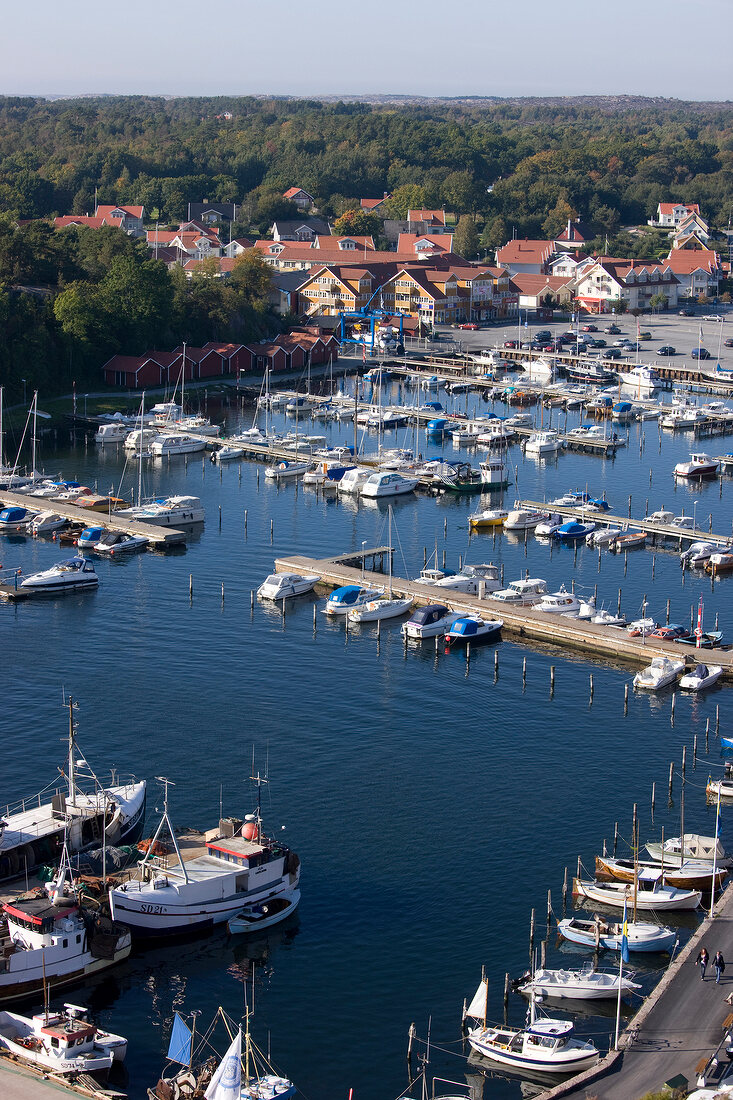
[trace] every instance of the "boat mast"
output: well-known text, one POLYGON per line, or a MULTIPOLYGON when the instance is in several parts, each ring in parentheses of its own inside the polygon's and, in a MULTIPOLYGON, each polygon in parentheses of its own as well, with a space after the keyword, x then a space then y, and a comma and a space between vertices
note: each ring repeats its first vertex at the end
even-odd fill
POLYGON ((68 744, 68 795, 69 801, 73 807, 76 807, 75 764, 74 756, 75 742, 75 733, 76 729, 74 721, 74 713, 75 705, 71 696, 68 701, 69 721, 68 744))
POLYGON ((388 599, 392 600, 392 559, 393 555, 392 550, 392 507, 390 503, 388 507, 388 524, 389 566, 388 599))
POLYGON ((186 361, 186 343, 184 340, 183 345, 183 360, 182 367, 181 390, 181 417, 185 416, 184 396, 186 361))
POLYGON ((142 463, 144 444, 144 405, 145 393, 143 390, 140 411, 140 429, 139 452, 138 487, 138 500, 137 498, 138 508, 142 503, 142 463))
POLYGON ((0 386, 0 472, 2 472, 4 468, 3 461, 3 455, 4 451, 3 444, 3 395, 4 387, 0 386))
POLYGON ((685 860, 685 842, 684 819, 684 796, 685 780, 683 775, 681 786, 680 804, 681 808, 681 838, 680 869, 683 865, 685 860))
POLYGON ((32 443, 32 459, 31 476, 35 479, 36 471, 36 459, 37 437, 37 404, 38 392, 37 389, 34 393, 33 406, 33 420, 32 443))

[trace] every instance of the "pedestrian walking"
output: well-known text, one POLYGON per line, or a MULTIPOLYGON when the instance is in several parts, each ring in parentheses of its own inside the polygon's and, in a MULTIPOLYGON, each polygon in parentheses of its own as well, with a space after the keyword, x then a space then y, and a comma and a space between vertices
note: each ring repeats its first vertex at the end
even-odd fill
POLYGON ((716 973, 716 984, 719 984, 721 975, 725 970, 725 962, 721 952, 718 950, 714 958, 713 963, 716 973))
POLYGON ((709 962, 709 955, 706 948, 702 947, 696 959, 696 965, 699 965, 701 978, 704 982, 706 970, 709 962))

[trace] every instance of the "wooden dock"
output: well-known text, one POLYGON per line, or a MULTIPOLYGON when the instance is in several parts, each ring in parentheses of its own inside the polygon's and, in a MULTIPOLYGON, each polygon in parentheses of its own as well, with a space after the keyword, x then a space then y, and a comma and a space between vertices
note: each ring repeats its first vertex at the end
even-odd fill
POLYGON ((629 516, 624 517, 607 512, 599 512, 583 509, 582 505, 574 506, 564 506, 543 502, 525 500, 517 502, 517 507, 533 510, 542 510, 562 515, 568 518, 593 522, 600 526, 613 527, 646 532, 654 540, 676 540, 680 543, 702 541, 714 542, 721 547, 729 544, 733 537, 706 531, 698 527, 693 530, 686 530, 646 519, 635 519, 629 516))
POLYGON ((110 530, 123 532, 128 534, 143 536, 157 549, 163 549, 184 544, 186 537, 185 532, 177 529, 147 524, 121 516, 114 512, 107 514, 80 507, 68 502, 0 490, 0 503, 4 507, 20 507, 36 511, 49 510, 85 527, 99 524, 110 530))
MULTIPOLYGON (((504 624, 504 634, 529 642, 535 642, 564 650, 582 651, 596 659, 630 664, 637 668, 649 665, 653 656, 664 654, 695 664, 701 658, 722 666, 724 679, 733 680, 733 652, 727 649, 701 650, 655 639, 654 641, 631 638, 626 630, 540 612, 527 608, 517 608, 487 597, 482 598, 393 576, 391 584, 395 597, 410 597, 419 605, 440 602, 457 612, 480 615, 488 619, 500 618, 504 624)), ((275 562, 275 572, 318 573, 324 586, 335 587, 350 584, 365 584, 384 588, 386 579, 383 573, 362 569, 345 563, 350 560, 357 562, 389 550, 384 547, 323 559, 315 559, 304 556, 279 558, 275 562)))

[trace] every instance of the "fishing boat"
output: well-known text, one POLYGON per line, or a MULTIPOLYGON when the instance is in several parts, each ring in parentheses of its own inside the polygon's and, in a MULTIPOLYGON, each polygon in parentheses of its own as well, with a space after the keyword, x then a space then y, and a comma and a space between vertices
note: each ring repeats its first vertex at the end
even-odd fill
POLYGON ((244 907, 227 921, 227 928, 230 934, 236 935, 262 931, 287 919, 296 909, 300 901, 300 890, 296 888, 265 902, 254 903, 244 907))
POLYGON ((481 471, 472 467, 467 463, 442 463, 438 471, 434 474, 433 481, 439 491, 444 491, 462 494, 481 492, 485 488, 481 471))
POLYGON ((617 553, 625 552, 629 550, 641 548, 645 546, 647 539, 647 532, 627 532, 617 535, 609 544, 610 549, 617 553))
POLYGON ((28 576, 20 584, 21 589, 37 594, 76 591, 81 591, 98 587, 99 580, 93 564, 89 559, 82 557, 75 557, 62 560, 50 568, 28 576))
POLYGON ((347 585, 334 589, 326 601, 325 607, 321 610, 327 615, 347 615, 349 611, 374 599, 383 590, 361 585, 347 585))
POLYGON ((719 462, 715 459, 703 452, 699 452, 690 454, 690 461, 677 463, 674 468, 674 476, 680 478, 703 478, 716 476, 719 470, 719 462))
POLYGON ((533 973, 529 972, 513 984, 516 991, 526 996, 534 995, 538 997, 558 999, 585 1000, 618 999, 619 990, 622 996, 638 991, 642 986, 623 974, 620 978, 617 971, 608 971, 598 970, 589 963, 578 969, 554 969, 540 968, 533 973))
POLYGON ((47 786, 40 793, 6 806, 0 816, 0 880, 26 871, 30 872, 40 865, 55 862, 65 842, 70 852, 75 853, 100 844, 103 832, 109 845, 133 843, 139 835, 144 819, 146 799, 146 783, 132 778, 124 782, 112 778, 110 783, 97 776, 86 759, 78 743, 73 699, 68 699, 69 718, 68 743, 65 766, 66 784, 62 787, 47 786))
POLYGON ((708 837, 698 834, 684 833, 684 845, 681 837, 668 838, 665 842, 650 842, 646 844, 646 851, 652 859, 659 861, 663 858, 671 866, 679 866, 683 859, 691 859, 697 862, 705 862, 709 865, 715 862, 719 866, 729 867, 731 863, 720 840, 713 837, 708 837))
POLYGON ((259 598, 277 601, 305 594, 313 590, 315 586, 320 580, 320 576, 315 574, 305 575, 294 573, 270 574, 256 591, 259 598))
POLYGON ((132 948, 129 929, 102 915, 99 910, 92 911, 81 905, 74 885, 67 845, 63 846, 58 873, 44 888, 39 888, 3 905, 2 910, 8 931, 0 937, 2 964, 0 968, 0 1004, 33 997, 45 991, 49 982, 55 990, 83 982, 128 957, 132 948))
POLYGON ((33 535, 48 534, 60 530, 68 524, 68 519, 52 511, 42 511, 32 519, 28 528, 33 535))
POLYGON ((488 509, 471 514, 468 518, 470 527, 476 529, 498 527, 502 527, 508 515, 506 511, 499 509, 488 509))
MULTIPOLYGON (((568 941, 595 949, 620 950, 624 933, 623 923, 619 922, 609 922, 596 915, 591 921, 575 917, 559 920, 557 928, 558 934, 568 941)), ((630 952, 673 952, 678 936, 674 929, 652 923, 629 921, 626 927, 627 946, 630 952)))
POLYGON ((136 551, 142 549, 147 546, 149 541, 147 537, 118 531, 105 531, 93 548, 96 553, 113 556, 136 551))
POLYGON ((650 665, 634 675, 633 684, 635 688, 653 691, 658 691, 675 682, 680 672, 684 671, 685 665, 684 660, 675 660, 664 655, 654 657, 650 665))
POLYGON ((696 692, 703 691, 714 685, 721 678, 723 671, 722 666, 710 666, 700 663, 695 666, 691 671, 685 673, 681 678, 679 684, 680 689, 696 692))
MULTIPOLYGON (((636 874, 640 884, 647 886, 659 882, 685 890, 698 890, 709 892, 713 887, 713 876, 711 864, 689 860, 675 865, 667 864, 663 861, 647 861, 597 856, 595 862, 596 880, 604 881, 633 883, 636 874)), ((716 868, 714 883, 716 891, 721 888, 728 873, 726 867, 716 868)))
POLYGON ((419 483, 419 478, 407 477, 395 472, 385 472, 379 471, 369 475, 361 487, 361 495, 365 498, 384 498, 407 494, 413 492, 419 483))
POLYGON ((310 463, 303 461, 294 461, 284 460, 274 465, 266 467, 265 472, 265 477, 270 480, 280 481, 287 480, 302 476, 310 469, 310 463))
POLYGON ((574 593, 568 593, 563 585, 561 589, 553 593, 545 593, 537 604, 533 605, 534 610, 548 614, 559 614, 577 618, 581 603, 574 593))
POLYGON ((458 617, 445 633, 446 646, 453 648, 469 645, 489 643, 501 640, 501 630, 504 622, 500 620, 491 621, 485 620, 479 616, 472 615, 458 617))
POLYGON ((119 512, 117 518, 128 518, 159 526, 174 526, 205 522, 205 511, 198 497, 186 495, 176 495, 166 498, 158 499, 142 505, 128 508, 119 512))
POLYGON ((443 635, 461 615, 456 612, 450 611, 448 607, 442 604, 428 604, 413 611, 410 618, 401 626, 401 633, 404 638, 420 640, 427 638, 443 635))
POLYGON ((703 567, 710 557, 712 553, 716 552, 718 548, 716 543, 709 541, 704 540, 693 542, 688 548, 680 553, 680 560, 687 565, 691 567, 703 567))
POLYGON ((7 1010, 0 1010, 0 1047, 22 1063, 63 1076, 76 1076, 82 1073, 93 1073, 110 1069, 114 1061, 123 1061, 127 1050, 127 1040, 119 1035, 103 1031, 90 1022, 87 1009, 67 1003, 62 1011, 45 1011, 29 1017, 7 1010))
POLYGON ((499 1025, 487 1025, 488 980, 484 976, 470 1004, 464 1011, 464 1028, 466 1019, 475 1019, 477 1026, 468 1029, 467 1036, 471 1047, 481 1055, 501 1064, 508 1065, 519 1071, 524 1070, 546 1073, 561 1074, 577 1073, 594 1065, 600 1054, 592 1043, 573 1038, 574 1024, 569 1021, 536 1016, 535 996, 531 995, 529 1024, 523 1029, 499 1025))
POLYGON ((479 463, 479 468, 481 472, 482 484, 483 491, 496 491, 504 489, 508 486, 508 479, 503 461, 499 457, 493 458, 490 457, 479 463))
POLYGON ((492 594, 492 599, 512 605, 529 607, 539 602, 548 591, 546 580, 537 578, 524 578, 511 582, 507 587, 492 594))
POLYGON ((294 1083, 276 1072, 270 1061, 255 1044, 250 1033, 251 1007, 246 1009, 245 1033, 220 1007, 211 1024, 201 1035, 199 1045, 195 1046, 198 1035, 195 1030, 197 1013, 191 1013, 191 1028, 179 1013, 175 1014, 167 1055, 168 1063, 156 1086, 147 1090, 147 1100, 183 1100, 190 1097, 208 1097, 212 1100, 290 1100, 297 1092, 294 1083), (211 1038, 218 1019, 222 1019, 231 1043, 221 1061, 211 1056, 212 1048, 211 1038))
POLYGON ((225 922, 246 906, 270 901, 297 888, 300 876, 300 859, 288 847, 264 834, 261 815, 261 787, 267 780, 257 775, 251 777, 257 788, 256 810, 242 821, 234 818, 222 819, 218 827, 204 834, 201 845, 183 854, 168 814, 168 780, 164 778, 164 802, 163 813, 152 842, 133 877, 109 891, 110 908, 113 918, 126 924, 138 935, 147 937, 191 934, 225 922), (166 828, 173 851, 170 855, 155 855, 166 828))
POLYGON ((176 433, 174 434, 162 434, 150 442, 150 452, 157 457, 164 457, 202 452, 206 446, 205 441, 183 434, 176 433))
POLYGON ((547 513, 543 511, 525 508, 515 504, 515 508, 509 512, 504 523, 505 530, 528 530, 536 528, 538 524, 547 518, 547 513))
POLYGON ((658 881, 647 887, 615 882, 586 882, 575 876, 573 883, 573 895, 595 903, 623 909, 625 904, 632 905, 638 910, 665 911, 691 910, 698 908, 703 894, 697 890, 684 890, 662 884, 658 881))
POLYGON ((584 540, 595 528, 596 524, 592 522, 584 522, 571 520, 559 526, 554 532, 553 537, 556 541, 569 543, 584 540))

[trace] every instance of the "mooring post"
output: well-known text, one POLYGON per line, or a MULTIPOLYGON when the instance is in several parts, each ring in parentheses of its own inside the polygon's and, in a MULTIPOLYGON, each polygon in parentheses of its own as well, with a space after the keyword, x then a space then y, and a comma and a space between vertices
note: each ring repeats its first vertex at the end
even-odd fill
POLYGON ((191 601, 193 598, 193 574, 189 574, 189 597, 191 601))
POLYGON ((498 678, 499 670, 499 655, 498 649, 494 651, 494 668, 495 678, 498 678))
POLYGON ((567 865, 564 870, 564 877, 562 891, 562 895, 563 911, 565 911, 567 899, 568 887, 568 870, 567 865))
POLYGON ((697 747, 697 733, 695 733, 693 740, 693 771, 696 767, 697 747))
POLYGON ((617 616, 620 616, 621 612, 622 593, 622 589, 620 586, 618 591, 617 612, 617 616))
POLYGON ((666 609, 666 624, 669 624, 670 618, 670 614, 671 600, 667 598, 666 609))
POLYGON ((593 673, 590 673, 589 676, 590 703, 594 702, 593 701, 594 691, 594 684, 593 673))
POLYGON ((617 820, 614 824, 614 832, 613 853, 613 857, 616 858, 617 851, 618 837, 618 823, 617 820))
POLYGON ((629 685, 630 684, 626 683, 624 689, 624 715, 626 716, 628 712, 629 689, 629 685))
POLYGON ((652 783, 651 801, 651 805, 652 815, 654 815, 655 807, 655 782, 652 783))
POLYGON ((683 745, 682 750, 682 779, 684 784, 686 772, 686 745, 683 745))
POLYGON ((673 789, 673 783, 674 765, 673 761, 670 762, 669 777, 668 794, 670 805, 672 801, 673 789))

